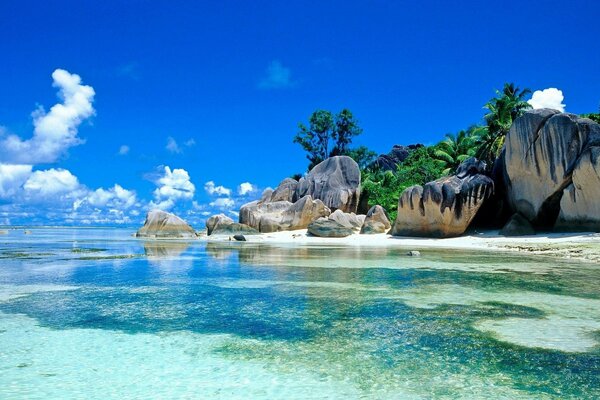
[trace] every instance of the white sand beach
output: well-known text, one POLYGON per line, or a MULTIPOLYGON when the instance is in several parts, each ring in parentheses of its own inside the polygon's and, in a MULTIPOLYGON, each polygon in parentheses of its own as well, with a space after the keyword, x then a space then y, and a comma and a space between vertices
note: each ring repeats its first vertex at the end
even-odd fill
MULTIPOLYGON (((246 240, 251 243, 309 245, 322 245, 368 247, 398 247, 410 250, 439 249, 523 252, 561 258, 593 262, 600 262, 600 233, 549 233, 518 237, 510 237, 500 236, 497 231, 487 231, 459 237, 439 239, 431 238, 397 237, 386 234, 363 235, 357 234, 342 238, 326 238, 311 236, 305 230, 286 231, 245 236, 246 240)), ((232 240, 229 236, 208 236, 207 241, 227 241, 232 240)))

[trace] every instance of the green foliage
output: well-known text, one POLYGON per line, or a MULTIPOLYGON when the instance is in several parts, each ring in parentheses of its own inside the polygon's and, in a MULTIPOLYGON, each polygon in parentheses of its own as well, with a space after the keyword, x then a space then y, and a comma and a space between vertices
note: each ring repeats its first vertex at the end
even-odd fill
POLYGON ((508 132, 514 120, 525 113, 531 107, 524 99, 526 95, 530 93, 530 89, 525 89, 521 90, 512 83, 505 83, 502 92, 497 90, 495 98, 492 98, 484 107, 489 111, 484 117, 486 122, 486 126, 477 127, 474 131, 478 148, 476 155, 479 159, 485 161, 490 169, 501 150, 508 132))
POLYGON ((331 112, 324 110, 317 110, 310 115, 308 127, 300 122, 298 125, 299 131, 294 138, 293 142, 300 144, 307 153, 307 157, 310 162, 309 169, 325 159, 329 156, 329 144, 334 126, 334 120, 331 112))
POLYGON ((457 135, 447 134, 444 140, 443 140, 433 147, 432 152, 434 158, 439 161, 444 168, 443 175, 449 175, 454 172, 459 165, 468 158, 475 156, 477 150, 476 143, 476 138, 473 133, 476 127, 472 127, 466 131, 462 130, 457 135))
POLYGON ((444 165, 437 159, 433 156, 434 147, 422 147, 413 151, 405 161, 399 165, 395 173, 388 171, 384 172, 380 171, 364 171, 362 177, 362 185, 363 191, 368 197, 369 207, 378 204, 385 208, 393 222, 397 215, 397 207, 400 194, 407 188, 414 185, 422 185, 443 176, 444 169, 444 165))
POLYGON ((600 113, 590 113, 586 114, 582 114, 580 115, 581 117, 590 119, 598 123, 600 123, 600 113))
POLYGON ((374 155, 366 147, 362 146, 356 149, 350 149, 351 140, 362 133, 362 129, 350 110, 344 109, 334 116, 330 111, 324 110, 318 110, 312 113, 309 119, 309 125, 307 126, 302 123, 298 125, 299 130, 292 142, 300 144, 307 153, 307 158, 310 162, 308 168, 309 170, 322 161, 329 157, 339 155, 348 155, 352 157, 357 157, 356 161, 360 164, 374 155))
POLYGON ((374 162, 377 156, 377 153, 371 150, 365 146, 360 146, 355 148, 347 150, 344 155, 351 157, 358 164, 361 171, 365 170, 368 166, 374 162))

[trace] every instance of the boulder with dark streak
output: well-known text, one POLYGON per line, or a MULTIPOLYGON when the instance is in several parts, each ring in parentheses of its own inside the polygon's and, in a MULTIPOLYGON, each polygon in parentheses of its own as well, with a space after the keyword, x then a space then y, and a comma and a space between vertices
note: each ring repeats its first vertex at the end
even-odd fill
POLYGON ((388 232, 391 227, 388 214, 383 207, 379 205, 375 205, 367 212, 366 217, 360 232, 362 234, 373 234, 384 233, 388 232))
POLYGON ((396 171, 398 165, 402 163, 413 151, 424 146, 421 144, 415 144, 406 146, 400 145, 394 145, 392 149, 389 153, 379 155, 377 158, 370 166, 372 168, 378 169, 382 171, 396 171))
POLYGON ((599 193, 600 171, 597 165, 600 142, 600 125, 588 119, 581 118, 576 115, 548 109, 531 110, 515 120, 506 138, 505 151, 505 179, 508 200, 513 210, 521 214, 537 228, 576 231, 587 230, 600 231, 600 208, 597 201, 599 193))
POLYGON ((474 158, 471 158, 462 163, 457 170, 456 175, 439 179, 421 186, 417 185, 407 188, 400 196, 398 207, 398 215, 391 233, 396 236, 445 237, 451 237, 458 236, 464 233, 482 205, 484 201, 492 195, 494 190, 494 183, 485 173, 485 163, 474 158))
POLYGON ((350 236, 354 233, 353 229, 345 226, 334 220, 326 218, 320 218, 315 221, 311 222, 308 226, 308 232, 314 236, 323 237, 333 237, 338 238, 350 236))
POLYGON ((212 216, 206 221, 207 235, 211 235, 215 227, 216 227, 220 224, 231 224, 235 222, 229 217, 221 213, 221 214, 214 215, 212 216))
POLYGON ((347 156, 336 156, 326 159, 317 165, 305 176, 298 183, 295 194, 295 198, 300 199, 305 196, 309 195, 316 200, 321 200, 332 211, 339 209, 347 213, 356 213, 359 201, 361 185, 361 176, 358 164, 351 158, 347 156))

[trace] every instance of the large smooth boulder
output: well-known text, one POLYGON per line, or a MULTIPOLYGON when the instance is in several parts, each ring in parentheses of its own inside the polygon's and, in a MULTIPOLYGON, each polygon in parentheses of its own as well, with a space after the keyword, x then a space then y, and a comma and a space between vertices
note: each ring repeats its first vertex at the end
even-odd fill
POLYGON ((600 144, 600 125, 588 119, 580 118, 576 115, 548 109, 531 110, 515 120, 506 138, 505 151, 505 179, 508 200, 513 210, 521 214, 537 228, 555 228, 561 230, 600 230, 600 208, 593 199, 597 198, 599 175, 595 163, 597 159, 597 148, 600 144))
POLYGON ((294 179, 290 178, 284 179, 272 193, 269 201, 271 202, 284 201, 293 202, 296 200, 295 195, 296 190, 299 182, 294 179))
POLYGON ((396 171, 398 165, 402 163, 413 151, 424 146, 421 144, 413 144, 408 146, 398 145, 394 145, 392 149, 389 153, 379 155, 375 161, 369 166, 383 171, 396 171))
POLYGON ((351 229, 356 230, 360 229, 364 222, 365 215, 357 215, 353 213, 345 213, 338 209, 329 215, 328 219, 333 220, 337 222, 343 226, 351 229))
POLYGON ((565 188, 560 203, 560 212, 555 227, 559 231, 600 231, 600 147, 594 146, 586 150, 580 158, 573 171, 572 178, 572 183, 565 188))
POLYGON ((313 221, 321 217, 327 216, 331 213, 321 200, 315 200, 310 196, 305 196, 293 204, 287 201, 267 202, 258 201, 246 204, 240 210, 240 222, 248 225, 258 230, 263 233, 267 233, 280 231, 304 229, 313 221))
POLYGON ((346 237, 354 233, 353 229, 345 226, 334 220, 327 218, 320 218, 315 221, 311 222, 308 226, 308 232, 314 236, 323 237, 346 237))
POLYGON ((235 223, 223 224, 218 224, 214 229, 211 236, 220 236, 224 235, 228 236, 243 235, 254 235, 259 234, 259 231, 247 225, 239 223, 235 223))
POLYGON ((213 215, 206 221, 207 235, 211 235, 215 227, 220 224, 230 224, 234 223, 233 219, 232 219, 224 214, 220 213, 222 214, 213 215))
POLYGON ((171 238, 180 238, 189 239, 197 237, 194 229, 183 220, 174 214, 159 210, 152 210, 147 213, 144 225, 136 232, 136 237, 147 238, 160 238, 164 239, 171 238))
POLYGON ((385 233, 390 230, 391 226, 387 213, 383 207, 379 205, 374 205, 367 213, 365 219, 360 232, 362 234, 374 234, 385 233))
POLYGON ((398 215, 391 233, 396 236, 445 237, 452 237, 462 235, 466 230, 484 201, 492 195, 494 188, 494 182, 484 174, 486 164, 471 157, 459 166, 456 175, 439 179, 421 186, 417 185, 408 188, 401 194, 398 205, 398 215))
POLYGON ((356 212, 359 202, 361 178, 360 170, 358 164, 351 158, 347 156, 335 156, 327 159, 315 166, 305 177, 300 179, 297 186, 295 194, 295 198, 299 199, 305 196, 310 195, 314 199, 321 200, 327 207, 333 211, 339 209, 347 213, 356 212))
POLYGON ((534 235, 535 231, 528 220, 524 217, 517 213, 513 215, 505 225, 499 232, 500 235, 507 236, 519 236, 534 235))

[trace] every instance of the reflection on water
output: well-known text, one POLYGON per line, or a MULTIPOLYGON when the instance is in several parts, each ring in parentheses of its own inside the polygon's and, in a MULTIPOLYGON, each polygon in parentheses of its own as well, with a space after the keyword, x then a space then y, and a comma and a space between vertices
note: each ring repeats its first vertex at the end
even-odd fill
MULTIPOLYGON (((0 396, 27 397, 27 389, 42 388, 40 393, 55 394, 88 378, 76 366, 87 363, 78 356, 93 351, 93 363, 103 381, 110 382, 132 398, 146 397, 261 398, 349 398, 510 398, 589 399, 600 397, 600 268, 595 265, 552 261, 521 256, 424 250, 419 258, 405 257, 406 249, 281 246, 232 242, 144 242, 128 238, 125 233, 57 232, 32 232, 32 239, 6 242, 4 251, 51 254, 35 260, 21 257, 3 259, 0 271, 0 343, 6 351, 0 353, 0 396), (144 258, 90 260, 70 251, 75 239, 79 248, 103 248, 108 255, 145 254, 144 258), (161 384, 147 385, 147 392, 132 392, 124 382, 141 379, 133 365, 142 365, 147 376, 155 376, 161 384), (39 378, 46 373, 58 374, 52 380, 39 378), (61 264, 69 264, 69 274, 62 273, 61 264), (64 350, 65 340, 73 346, 64 350)), ((82 388, 81 398, 101 397, 82 388)), ((96 389, 110 398, 105 389, 96 389)))

